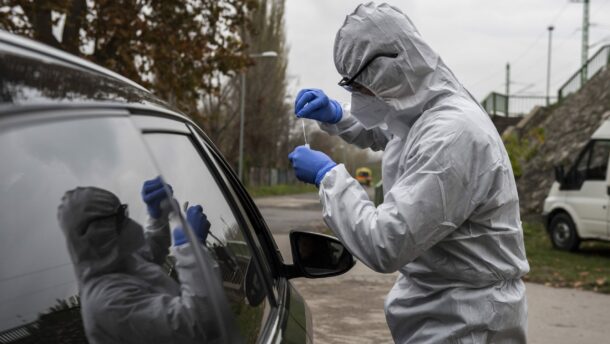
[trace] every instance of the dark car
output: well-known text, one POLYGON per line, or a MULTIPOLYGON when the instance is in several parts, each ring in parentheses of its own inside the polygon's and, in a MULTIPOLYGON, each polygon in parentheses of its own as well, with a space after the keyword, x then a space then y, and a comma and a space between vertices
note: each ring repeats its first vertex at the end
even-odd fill
MULTIPOLYGON (((188 118, 134 82, 84 60, 24 38, 0 32, 0 339, 0 343, 86 343, 81 314, 78 285, 63 234, 57 222, 57 208, 64 192, 79 186, 93 186, 111 191, 128 205, 129 217, 145 227, 147 219, 146 205, 141 200, 140 191, 143 182, 160 175, 171 186, 181 207, 186 204, 201 204, 211 224, 206 246, 211 254, 202 256, 199 245, 191 245, 198 266, 205 274, 215 262, 221 273, 209 274, 200 282, 214 291, 214 285, 222 285, 211 298, 217 305, 208 311, 217 322, 220 342, 235 341, 272 343, 282 342, 299 343, 312 342, 311 316, 303 299, 288 280, 297 277, 319 278, 340 274, 353 267, 354 259, 336 239, 315 233, 291 232, 291 242, 294 265, 285 264, 260 212, 228 164, 203 131, 188 118)), ((169 275, 173 275, 173 257, 168 255, 162 267, 169 275)), ((178 218, 171 221, 184 223, 184 213, 178 209, 178 218)))

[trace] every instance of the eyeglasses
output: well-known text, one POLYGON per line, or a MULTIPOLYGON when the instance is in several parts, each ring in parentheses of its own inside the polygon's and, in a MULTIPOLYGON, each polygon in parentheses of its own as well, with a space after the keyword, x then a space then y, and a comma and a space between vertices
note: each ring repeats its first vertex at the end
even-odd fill
POLYGON ((120 204, 115 211, 116 221, 117 226, 121 225, 125 219, 129 217, 128 205, 126 204, 120 204))
POLYGON ((357 77, 376 59, 380 57, 396 58, 399 55, 396 53, 379 53, 370 58, 352 77, 348 78, 349 77, 344 77, 339 81, 338 85, 344 88, 348 91, 351 92, 355 91, 365 93, 359 88, 363 88, 370 93, 370 91, 359 84, 354 82, 357 77))

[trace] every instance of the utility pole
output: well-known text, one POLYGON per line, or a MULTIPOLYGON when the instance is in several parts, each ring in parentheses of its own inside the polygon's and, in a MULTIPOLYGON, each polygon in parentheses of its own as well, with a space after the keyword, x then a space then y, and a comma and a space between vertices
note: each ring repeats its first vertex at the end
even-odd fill
POLYGON ((588 59, 589 39, 589 25, 590 27, 589 16, 590 0, 570 0, 570 2, 575 3, 583 3, 583 12, 582 35, 581 58, 581 87, 586 83, 588 75, 587 64, 588 59))
POLYGON ((587 63, 588 59, 589 39, 589 28, 590 24, 589 20, 589 16, 590 0, 581 0, 583 3, 583 13, 582 36, 581 59, 581 67, 582 65, 581 74, 581 87, 585 84, 587 80, 587 63))
POLYGON ((506 66, 506 97, 505 116, 508 117, 509 115, 509 110, 510 90, 510 63, 507 63, 506 66))
POLYGON ((548 27, 549 34, 548 39, 548 49, 547 70, 547 75, 546 96, 546 106, 550 105, 550 90, 551 68, 551 64, 552 42, 552 30, 553 32, 554 28, 552 25, 548 27))

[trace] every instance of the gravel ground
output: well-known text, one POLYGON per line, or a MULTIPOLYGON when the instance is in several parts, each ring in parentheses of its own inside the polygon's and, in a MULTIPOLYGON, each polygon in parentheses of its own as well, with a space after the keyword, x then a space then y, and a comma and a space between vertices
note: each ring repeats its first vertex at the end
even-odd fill
POLYGON ((370 343, 392 343, 392 339, 386 322, 383 310, 385 296, 394 283, 396 275, 365 275, 349 273, 339 277, 314 280, 300 279, 293 281, 296 287, 306 300, 313 314, 314 343, 343 343, 347 344, 370 343))

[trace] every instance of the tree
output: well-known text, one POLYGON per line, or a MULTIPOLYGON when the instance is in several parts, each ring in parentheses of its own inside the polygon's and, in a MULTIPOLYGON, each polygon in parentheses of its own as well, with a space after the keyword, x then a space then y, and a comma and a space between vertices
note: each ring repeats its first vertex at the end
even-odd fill
MULTIPOLYGON (((275 58, 263 58, 255 59, 252 66, 243 71, 246 75, 245 129, 244 150, 246 172, 248 167, 287 167, 288 162, 287 157, 290 148, 288 142, 292 123, 291 106, 287 101, 287 80, 286 75, 288 50, 285 41, 284 14, 285 5, 283 0, 256 0, 256 10, 251 12, 249 20, 251 30, 243 32, 248 47, 247 54, 260 53, 264 51, 275 51, 279 55, 275 58)), ((219 92, 214 95, 207 95, 204 100, 203 107, 197 120, 235 166, 237 165, 239 142, 239 110, 241 86, 239 74, 231 79, 218 77, 216 82, 222 85, 219 92)))
POLYGON ((219 86, 215 81, 219 75, 232 75, 252 63, 245 53, 246 45, 242 37, 242 28, 249 28, 248 17, 257 4, 255 0, 52 0, 47 1, 25 0, 0 0, 0 28, 33 38, 42 42, 90 60, 151 88, 153 92, 187 112, 195 111, 203 93, 218 93, 219 86))
POLYGON ((245 35, 250 48, 250 53, 260 53, 266 51, 274 51, 278 53, 277 58, 260 58, 255 60, 255 65, 247 70, 246 115, 245 126, 246 130, 245 147, 246 166, 269 167, 288 166, 287 154, 291 151, 287 144, 293 115, 291 104, 287 102, 287 82, 286 73, 288 62, 287 57, 288 51, 285 41, 285 27, 284 23, 285 5, 284 0, 259 0, 258 8, 251 20, 253 30, 245 35))

